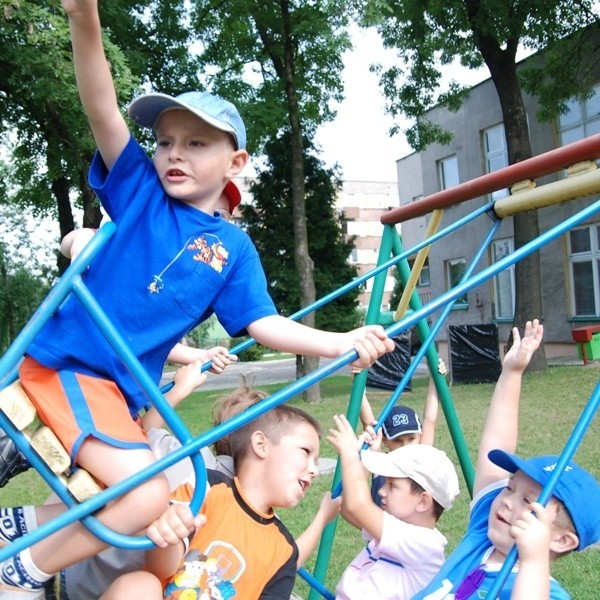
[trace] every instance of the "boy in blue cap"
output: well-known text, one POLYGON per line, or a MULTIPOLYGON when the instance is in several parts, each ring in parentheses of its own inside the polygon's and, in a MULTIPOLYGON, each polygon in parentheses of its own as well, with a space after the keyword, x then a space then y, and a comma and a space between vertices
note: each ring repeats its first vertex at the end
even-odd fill
MULTIPOLYGON (((423 425, 415 410, 409 406, 401 405, 394 406, 384 421, 374 441, 371 445, 372 450, 380 450, 383 446, 390 452, 406 445, 415 444, 433 445, 439 408, 439 401, 434 381, 430 377, 428 389, 423 411, 423 425)), ((364 428, 374 427, 377 423, 368 399, 363 391, 360 413, 361 422, 364 428)), ((385 477, 375 474, 372 479, 371 492, 372 500, 381 507, 381 498, 379 491, 385 482, 385 477)), ((438 372, 444 376, 448 372, 443 360, 438 358, 438 372)), ((370 434, 374 433, 371 429, 370 434)))
MULTIPOLYGON (((97 0, 61 0, 70 24, 77 87, 98 148, 88 179, 112 221, 117 224, 116 233, 85 273, 86 286, 154 381, 158 383, 166 357, 177 341, 214 312, 232 337, 246 331, 263 345, 293 353, 334 357, 353 349, 358 353, 357 367, 366 367, 394 346, 380 326, 368 326, 346 333, 332 333, 308 328, 279 316, 269 295, 258 255, 246 233, 221 218, 214 208, 227 182, 240 173, 248 160, 245 126, 234 104, 205 92, 189 92, 175 97, 153 93, 139 97, 128 107, 131 120, 154 131, 157 146, 152 161, 132 137, 119 108, 110 70, 104 53, 97 0)), ((36 407, 40 419, 53 430, 76 463, 105 485, 116 484, 155 462, 137 415, 148 401, 132 377, 76 298, 70 298, 37 335, 20 367, 20 382, 36 407)), ((43 598, 42 584, 54 573, 101 550, 105 545, 77 522, 0 564, 0 598, 43 598)), ((123 534, 137 534, 162 514, 170 498, 166 479, 161 473, 102 509, 97 516, 105 525, 123 534)))
POLYGON ((463 600, 486 597, 511 547, 516 543, 519 561, 508 577, 499 596, 500 600, 566 599, 571 597, 550 574, 550 563, 556 558, 575 550, 580 551, 600 540, 600 514, 596 507, 600 504, 600 486, 593 476, 574 463, 570 464, 561 475, 552 498, 545 508, 535 501, 555 468, 558 456, 547 456, 525 459, 513 455, 517 445, 519 403, 522 374, 542 339, 543 326, 536 320, 527 323, 522 341, 517 328, 513 329, 513 344, 503 361, 503 368, 489 407, 478 455, 470 520, 466 534, 431 583, 414 596, 413 600, 463 600))

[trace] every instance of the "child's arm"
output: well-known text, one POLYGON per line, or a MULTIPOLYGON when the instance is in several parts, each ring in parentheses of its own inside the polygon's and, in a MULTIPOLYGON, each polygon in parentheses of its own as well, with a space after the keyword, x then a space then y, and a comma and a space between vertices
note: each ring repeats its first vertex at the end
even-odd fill
POLYGON ((302 567, 316 546, 320 539, 323 531, 328 524, 336 517, 340 510, 341 502, 341 496, 336 499, 332 499, 330 492, 326 492, 321 501, 320 506, 312 522, 296 540, 299 552, 298 561, 298 568, 302 567))
POLYGON ((474 496, 486 486, 507 476, 506 472, 492 463, 488 458, 488 453, 493 449, 499 449, 512 453, 516 451, 517 441, 520 394, 522 375, 532 356, 541 343, 543 335, 543 326, 537 319, 532 322, 528 320, 522 340, 517 328, 513 328, 513 344, 503 360, 502 371, 495 388, 488 410, 478 454, 474 486, 474 496))
POLYGON ((342 467, 343 494, 341 512, 343 517, 357 528, 364 529, 378 542, 382 534, 384 517, 383 512, 372 500, 368 475, 361 462, 358 451, 362 444, 357 438, 352 427, 344 415, 334 416, 335 428, 331 428, 327 437, 328 441, 335 447, 339 454, 342 467))
POLYGON ((532 503, 531 510, 524 511, 520 518, 511 526, 510 533, 516 542, 519 558, 519 568, 512 591, 511 600, 548 600, 550 593, 550 529, 548 511, 538 503, 532 503))
MULTIPOLYGON (((205 373, 201 373, 202 361, 198 361, 182 367, 176 371, 173 381, 174 385, 169 391, 165 393, 165 398, 174 409, 184 398, 191 394, 194 390, 205 382, 207 377, 205 373)), ((153 406, 142 416, 142 426, 147 431, 151 428, 159 428, 164 426, 164 419, 153 406)))
POLYGON ((372 408, 368 399, 365 392, 363 391, 360 410, 360 419, 364 430, 368 426, 375 426, 377 422, 373 413, 372 408))
POLYGON ((279 315, 273 315, 256 320, 247 327, 249 334, 262 344, 281 351, 304 355, 320 356, 333 358, 353 349, 358 352, 358 359, 350 364, 358 368, 366 368, 372 365, 380 356, 394 349, 394 342, 387 335, 382 327, 378 325, 365 326, 345 333, 329 332, 308 327, 279 315))
POLYGON ((178 343, 173 348, 167 357, 169 361, 177 364, 186 365, 195 362, 200 362, 201 365, 208 361, 212 361, 211 373, 220 374, 230 364, 238 360, 237 356, 230 354, 227 348, 219 346, 213 347, 207 350, 193 347, 178 343))
MULTIPOLYGON (((422 428, 420 444, 433 445, 434 443, 437 420, 439 409, 439 400, 436 387, 433 378, 430 377, 427 395, 424 406, 422 428)), ((439 357, 438 368, 438 372, 443 375, 446 375, 447 369, 443 360, 439 357)))
POLYGON ((187 505, 179 504, 171 504, 161 516, 148 527, 146 535, 159 547, 146 552, 146 566, 148 570, 162 580, 167 579, 175 573, 184 554, 185 550, 183 541, 191 535, 206 522, 206 517, 202 514, 194 517, 187 505))
POLYGON ((106 167, 110 169, 128 142, 130 135, 125 121, 119 109, 116 93, 109 66, 104 52, 97 0, 60 0, 69 20, 76 80, 83 108, 88 118, 98 148, 106 167))
POLYGON ((80 252, 92 238, 96 232, 96 229, 86 228, 82 228, 73 230, 63 237, 60 246, 60 250, 61 254, 72 261, 74 260, 80 252))

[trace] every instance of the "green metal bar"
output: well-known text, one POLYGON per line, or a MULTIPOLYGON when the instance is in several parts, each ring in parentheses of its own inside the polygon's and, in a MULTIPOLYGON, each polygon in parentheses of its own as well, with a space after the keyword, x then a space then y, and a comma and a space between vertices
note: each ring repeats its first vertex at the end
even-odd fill
MULTIPOLYGON (((436 386, 440 403, 442 407, 457 454, 469 493, 472 497, 475 472, 465 439, 454 405, 446 379, 438 371, 438 363, 439 357, 432 344, 427 350, 425 355, 428 363, 430 373, 436 386)), ((426 339, 430 330, 425 318, 415 324, 421 341, 426 339)), ((406 281, 410 274, 410 268, 407 259, 400 261, 397 265, 402 281, 406 281)), ((422 308, 422 303, 416 291, 412 295, 409 305, 415 312, 422 308)), ((397 255, 402 254, 403 250, 399 236, 394 243, 394 251, 397 255)))
MULTIPOLYGON (((314 578, 321 583, 325 581, 337 524, 337 518, 324 529, 319 546, 313 574, 314 578)), ((379 323, 381 306, 385 289, 387 270, 377 273, 373 279, 373 286, 365 320, 365 324, 375 324, 379 323)), ((356 427, 359 418, 360 408, 368 374, 368 370, 364 370, 355 376, 352 387, 347 414, 348 421, 356 427)), ((394 240, 398 235, 394 226, 386 225, 383 232, 378 258, 377 266, 384 264, 391 256, 394 240)), ((341 467, 338 460, 332 484, 332 491, 336 488, 341 480, 341 467)), ((320 594, 312 587, 309 593, 309 600, 319 600, 320 594)))

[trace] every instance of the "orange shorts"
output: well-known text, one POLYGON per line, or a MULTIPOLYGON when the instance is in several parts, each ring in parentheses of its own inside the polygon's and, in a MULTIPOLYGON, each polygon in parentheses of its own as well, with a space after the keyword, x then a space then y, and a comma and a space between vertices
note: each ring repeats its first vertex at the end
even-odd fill
POLYGON ((88 437, 93 437, 115 447, 132 449, 137 448, 149 449, 146 433, 142 428, 140 419, 134 420, 130 413, 125 399, 116 384, 112 381, 64 370, 56 371, 45 367, 27 355, 19 368, 20 383, 36 408, 40 420, 53 430, 70 455, 74 464, 81 444, 88 437))

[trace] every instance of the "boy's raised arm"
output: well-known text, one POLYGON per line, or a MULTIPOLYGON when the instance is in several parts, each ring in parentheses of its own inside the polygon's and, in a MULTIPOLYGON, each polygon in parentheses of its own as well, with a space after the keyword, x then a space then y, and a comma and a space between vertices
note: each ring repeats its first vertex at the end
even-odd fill
POLYGON ((98 148, 106 167, 110 169, 128 142, 130 134, 126 123, 119 109, 116 93, 109 66, 104 52, 97 0, 60 0, 69 20, 76 80, 83 108, 88 118, 98 148))
POLYGON ((543 336, 543 326, 537 319, 526 323, 524 335, 522 339, 517 328, 513 328, 513 343, 503 360, 502 371, 495 388, 488 410, 478 454, 474 487, 474 496, 484 487, 507 476, 506 472, 491 462, 488 457, 489 450, 499 449, 512 453, 516 452, 517 444, 519 407, 522 375, 532 356, 539 346, 543 336))

